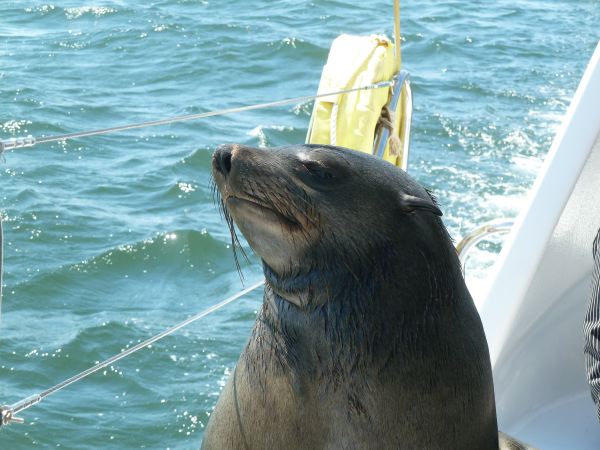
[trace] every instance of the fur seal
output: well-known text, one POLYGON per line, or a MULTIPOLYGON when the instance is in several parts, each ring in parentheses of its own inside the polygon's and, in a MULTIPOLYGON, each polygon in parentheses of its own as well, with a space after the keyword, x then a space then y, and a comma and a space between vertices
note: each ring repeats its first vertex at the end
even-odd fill
POLYGON ((407 174, 388 163, 365 154, 330 146, 304 145, 264 150, 236 145, 219 146, 213 157, 213 174, 223 211, 233 233, 233 221, 262 260, 266 279, 264 301, 247 344, 212 413, 203 440, 202 449, 499 449, 499 443, 491 367, 483 326, 464 281, 455 249, 443 224, 434 198, 407 174))

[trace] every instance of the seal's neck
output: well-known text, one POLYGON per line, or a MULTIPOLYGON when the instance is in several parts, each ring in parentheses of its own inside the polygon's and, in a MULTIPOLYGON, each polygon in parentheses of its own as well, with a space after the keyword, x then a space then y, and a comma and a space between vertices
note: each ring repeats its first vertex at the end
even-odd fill
POLYGON ((431 310, 431 303, 444 303, 452 301, 456 293, 456 289, 466 289, 455 248, 450 244, 445 248, 436 247, 399 245, 393 242, 387 242, 360 253, 346 255, 342 253, 314 255, 309 259, 314 262, 312 266, 295 268, 285 273, 278 273, 263 261, 263 269, 267 286, 280 298, 307 312, 324 307, 326 304, 339 302, 348 303, 353 299, 362 304, 361 309, 374 298, 395 299, 390 305, 383 305, 379 300, 379 305, 389 310, 397 309, 403 312, 412 305, 415 310, 424 309, 431 310), (405 296, 411 296, 406 300, 401 299, 405 296))
POLYGON ((251 339, 250 350, 266 350, 260 346, 268 345, 268 354, 285 355, 284 359, 272 361, 271 369, 285 373, 295 373, 294 377, 317 376, 329 377, 342 376, 340 368, 354 369, 363 366, 374 370, 393 359, 399 342, 406 339, 415 340, 415 350, 419 344, 414 337, 426 336, 455 301, 457 287, 455 262, 428 255, 424 249, 401 254, 394 251, 394 245, 373 250, 373 257, 367 254, 360 265, 351 265, 340 258, 335 264, 322 260, 319 268, 285 276, 279 275, 264 264, 266 283, 264 303, 258 318, 253 335, 261 339, 251 339), (402 264, 407 258, 411 258, 410 264, 402 264))
POLYGON ((266 284, 273 292, 277 296, 303 310, 308 311, 326 303, 342 295, 342 287, 347 286, 346 279, 347 275, 338 267, 332 266, 333 267, 312 268, 294 271, 283 275, 277 273, 263 261, 263 270, 265 277, 266 284))

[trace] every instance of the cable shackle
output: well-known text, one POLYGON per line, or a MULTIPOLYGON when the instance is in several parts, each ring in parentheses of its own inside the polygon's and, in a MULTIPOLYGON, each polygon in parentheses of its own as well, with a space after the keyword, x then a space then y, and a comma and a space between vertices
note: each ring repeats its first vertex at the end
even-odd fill
POLYGON ((0 428, 7 425, 11 423, 24 423, 24 420, 22 418, 14 417, 13 412, 10 407, 4 406, 0 406, 0 428))

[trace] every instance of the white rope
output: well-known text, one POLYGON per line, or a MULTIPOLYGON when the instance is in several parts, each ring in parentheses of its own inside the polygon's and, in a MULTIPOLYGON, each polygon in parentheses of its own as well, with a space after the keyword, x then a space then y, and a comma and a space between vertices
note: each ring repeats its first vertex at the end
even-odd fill
POLYGON ((22 422, 22 419, 13 417, 23 411, 40 402, 45 398, 59 391, 76 382, 152 344, 202 318, 222 308, 252 291, 256 290, 264 284, 263 280, 212 306, 168 329, 118 354, 113 356, 102 362, 38 394, 33 395, 9 406, 0 408, 1 418, 0 425, 6 425, 12 422, 22 422))
POLYGON ((336 146, 337 144, 337 123, 339 108, 339 104, 337 103, 336 102, 333 106, 330 121, 330 141, 331 145, 336 146))
POLYGON ((393 87, 394 81, 384 81, 377 83, 371 84, 355 88, 308 96, 304 96, 240 107, 218 110, 201 113, 176 116, 164 119, 131 124, 107 128, 60 135, 36 138, 29 136, 4 140, 0 140, 0 155, 6 151, 19 148, 32 147, 38 144, 69 140, 84 137, 103 135, 123 131, 169 124, 229 114, 280 106, 308 101, 323 97, 334 96, 364 90, 368 90, 393 87))

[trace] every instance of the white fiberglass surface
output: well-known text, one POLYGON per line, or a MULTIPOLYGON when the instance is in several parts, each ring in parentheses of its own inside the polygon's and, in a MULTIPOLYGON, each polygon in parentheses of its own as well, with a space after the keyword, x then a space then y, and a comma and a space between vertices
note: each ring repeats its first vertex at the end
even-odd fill
POLYGON ((600 95, 600 49, 599 45, 532 192, 527 209, 520 215, 500 257, 489 284, 490 290, 479 305, 487 336, 492 360, 499 425, 502 430, 541 449, 600 449, 600 426, 587 382, 583 353, 583 321, 590 291, 593 240, 600 226, 600 95))
POLYGON ((502 430, 541 449, 563 449, 596 450, 600 448, 600 425, 597 421, 594 405, 591 399, 584 368, 582 326, 591 273, 587 274, 546 305, 540 305, 539 318, 531 323, 520 338, 508 343, 495 367, 494 374, 499 425, 502 430))
MULTIPOLYGON (((583 333, 582 326, 590 291, 592 264, 592 243, 596 232, 600 226, 600 142, 597 142, 580 176, 576 186, 545 249, 525 295, 508 329, 504 345, 496 351, 497 357, 494 364, 494 377, 499 423, 502 429, 536 446, 546 449, 600 449, 600 430, 586 377, 583 353, 583 333)), ((525 258, 521 264, 528 265, 525 258)))

